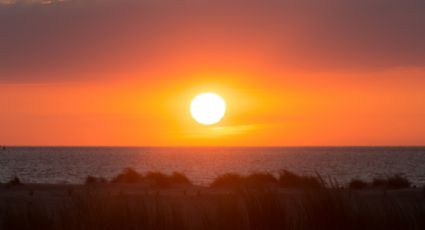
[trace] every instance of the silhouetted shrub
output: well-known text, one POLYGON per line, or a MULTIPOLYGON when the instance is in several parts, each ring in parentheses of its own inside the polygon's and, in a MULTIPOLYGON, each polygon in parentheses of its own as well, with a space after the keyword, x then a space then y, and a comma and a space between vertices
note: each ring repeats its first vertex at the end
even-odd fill
POLYGON ((252 186, 267 185, 271 185, 277 183, 277 180, 272 174, 268 173, 256 172, 258 173, 253 173, 249 175, 245 178, 245 183, 248 185, 252 186))
POLYGON ((158 172, 148 172, 145 177, 146 181, 152 185, 158 187, 169 187, 171 184, 168 176, 162 173, 158 172))
POLYGON ((400 175, 395 175, 391 177, 388 177, 387 180, 387 187, 390 188, 396 189, 403 188, 407 188, 411 187, 411 183, 407 178, 403 177, 400 175))
POLYGON ((169 187, 173 185, 187 185, 191 184, 190 180, 183 174, 181 173, 175 172, 171 175, 167 175, 159 172, 148 172, 144 177, 144 178, 151 186, 163 188, 169 187))
POLYGON ((393 175, 395 176, 391 176, 384 179, 380 178, 374 178, 372 184, 373 187, 377 188, 381 188, 396 189, 407 188, 411 187, 411 183, 407 178, 403 177, 400 175, 393 175))
POLYGON ((97 179, 96 177, 92 176, 87 176, 85 180, 85 184, 87 185, 96 183, 97 179))
POLYGON ((425 199, 425 184, 422 189, 422 192, 425 199))
POLYGON ((108 182, 107 181, 106 179, 101 177, 87 176, 85 182, 86 185, 100 184, 104 184, 108 182))
POLYGON ((300 176, 291 172, 286 170, 282 170, 279 175, 279 182, 280 186, 287 188, 321 188, 325 187, 323 183, 320 179, 321 178, 310 176, 300 176))
POLYGON ((143 181, 143 179, 142 175, 141 175, 133 169, 131 168, 125 168, 123 172, 114 178, 113 178, 111 182, 114 183, 138 183, 143 181))
POLYGON ((21 185, 22 183, 18 177, 16 175, 15 177, 6 183, 6 185, 13 186, 17 185, 21 185))
POLYGON ((243 176, 233 173, 229 173, 218 176, 212 183, 210 186, 215 187, 244 186, 253 187, 260 186, 273 186, 274 184, 279 185, 286 188, 320 188, 324 187, 320 179, 320 178, 309 176, 300 176, 285 170, 280 173, 279 179, 275 178, 272 174, 268 173, 263 173, 259 172, 250 174, 251 175, 243 176))
POLYGON ((183 174, 178 172, 175 172, 170 176, 169 177, 172 184, 192 184, 190 180, 188 179, 186 175, 183 174))
POLYGON ((242 186, 244 182, 244 178, 241 175, 233 173, 228 173, 219 176, 212 182, 210 186, 213 187, 221 187, 238 186, 242 186))
MULTIPOLYGON (((160 172, 149 172, 144 175, 137 172, 130 168, 126 168, 124 172, 120 174, 110 181, 113 183, 145 183, 151 186, 156 187, 164 188, 169 187, 173 185, 186 185, 191 184, 190 180, 182 173, 175 172, 171 175, 167 175, 160 172)), ((87 178, 92 181, 97 178, 87 178)))
POLYGON ((372 182, 372 187, 386 187, 387 183, 385 179, 379 178, 374 178, 372 182))
POLYGON ((368 183, 362 180, 358 179, 352 179, 349 184, 349 188, 352 189, 363 189, 368 187, 369 185, 368 183))

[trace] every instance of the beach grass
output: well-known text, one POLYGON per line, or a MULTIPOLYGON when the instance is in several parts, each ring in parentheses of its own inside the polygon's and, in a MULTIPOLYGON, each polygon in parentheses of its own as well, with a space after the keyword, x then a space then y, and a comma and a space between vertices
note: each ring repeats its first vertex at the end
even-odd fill
MULTIPOLYGON (((58 189, 47 194, 45 189, 37 189, 25 184, 21 186, 4 188, 0 190, 0 229, 80 229, 84 230, 99 229, 210 229, 248 229, 365 229, 425 229, 425 196, 422 189, 407 188, 389 184, 386 189, 371 187, 374 182, 367 182, 368 189, 364 190, 337 187, 323 181, 319 176, 302 176, 283 170, 277 178, 271 174, 258 172, 247 175, 227 174, 220 176, 208 187, 193 186, 184 174, 176 173, 170 175, 155 172, 140 173, 127 169, 108 183, 98 178, 88 178, 89 184, 98 186, 73 186, 73 192, 60 193, 58 189), (133 187, 139 183, 152 185, 145 188, 133 187), (32 190, 34 194, 23 193, 25 186, 32 190), (4 192, 10 196, 1 196, 4 192), (176 186, 184 183, 185 187, 176 186)), ((62 190, 70 190, 69 186, 63 185, 62 190)), ((388 177, 388 184, 396 179, 388 177)))

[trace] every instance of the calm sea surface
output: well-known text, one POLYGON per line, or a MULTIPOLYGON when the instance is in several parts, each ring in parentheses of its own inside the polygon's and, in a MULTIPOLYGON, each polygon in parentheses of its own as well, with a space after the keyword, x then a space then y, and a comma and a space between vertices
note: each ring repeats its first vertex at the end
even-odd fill
POLYGON ((132 148, 80 147, 76 148, 52 147, 11 147, 0 151, 0 182, 6 182, 17 174, 24 182, 47 183, 82 183, 87 175, 92 175, 110 178, 121 172, 124 168, 131 167, 141 172, 152 171, 160 171, 166 173, 177 171, 185 173, 194 183, 206 185, 212 181, 217 175, 229 172, 235 172, 243 174, 258 171, 266 171, 277 174, 282 168, 301 174, 313 174, 317 172, 326 177, 334 178, 341 183, 345 183, 354 177, 368 179, 379 176, 385 176, 395 174, 402 174, 406 176, 417 185, 425 185, 425 147, 350 147, 274 148, 132 148))

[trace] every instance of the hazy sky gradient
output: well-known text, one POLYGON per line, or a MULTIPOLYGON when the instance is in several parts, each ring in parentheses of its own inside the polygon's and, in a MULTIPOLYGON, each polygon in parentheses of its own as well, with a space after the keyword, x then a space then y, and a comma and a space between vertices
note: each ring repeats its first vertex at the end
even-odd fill
POLYGON ((0 123, 0 143, 21 145, 425 145, 425 37, 425 2, 418 0, 323 0, 282 0, 220 0, 216 1, 198 0, 175 1, 171 0, 126 0, 26 1, 0 0, 0 123), (221 125, 214 130, 193 124, 187 113, 187 105, 195 94, 203 91, 218 91, 229 101, 229 113, 221 125))

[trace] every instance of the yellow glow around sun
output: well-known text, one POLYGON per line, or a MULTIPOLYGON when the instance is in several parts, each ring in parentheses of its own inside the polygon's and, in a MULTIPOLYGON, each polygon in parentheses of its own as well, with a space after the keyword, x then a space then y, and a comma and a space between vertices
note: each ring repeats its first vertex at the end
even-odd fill
POLYGON ((190 110, 193 118, 199 123, 206 125, 210 125, 218 123, 224 116, 226 109, 226 104, 222 97, 214 93, 202 93, 194 98, 191 103, 190 110))

